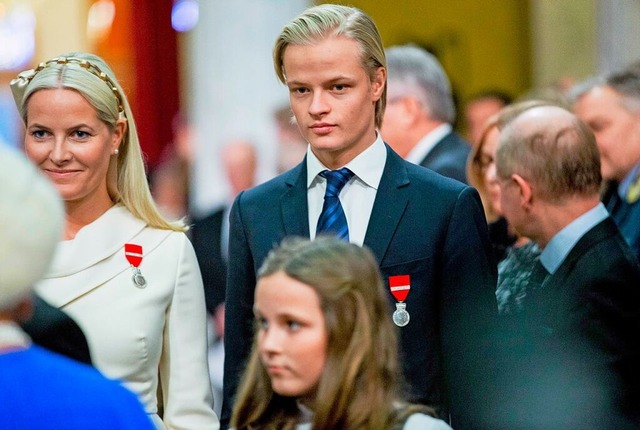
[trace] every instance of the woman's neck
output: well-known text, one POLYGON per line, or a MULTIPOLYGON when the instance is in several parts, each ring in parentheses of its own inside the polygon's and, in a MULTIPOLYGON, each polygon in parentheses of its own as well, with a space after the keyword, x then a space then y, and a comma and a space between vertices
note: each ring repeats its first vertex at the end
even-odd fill
POLYGON ((66 202, 65 205, 66 216, 65 225, 64 240, 70 240, 74 239, 76 235, 82 228, 96 220, 115 204, 110 200, 106 201, 106 200, 96 204, 93 202, 66 202))

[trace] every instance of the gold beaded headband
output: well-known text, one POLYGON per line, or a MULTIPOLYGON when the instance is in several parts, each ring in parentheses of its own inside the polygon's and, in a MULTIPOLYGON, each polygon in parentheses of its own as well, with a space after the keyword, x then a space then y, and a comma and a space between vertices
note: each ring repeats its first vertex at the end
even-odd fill
POLYGON ((86 59, 82 59, 74 57, 57 57, 48 61, 40 63, 36 68, 24 71, 19 74, 17 78, 13 79, 10 84, 14 99, 19 109, 22 102, 26 88, 32 79, 41 71, 51 65, 58 64, 67 64, 72 63, 78 65, 105 82, 113 92, 118 102, 118 112, 124 112, 124 106, 123 99, 120 92, 112 79, 97 66, 86 59))

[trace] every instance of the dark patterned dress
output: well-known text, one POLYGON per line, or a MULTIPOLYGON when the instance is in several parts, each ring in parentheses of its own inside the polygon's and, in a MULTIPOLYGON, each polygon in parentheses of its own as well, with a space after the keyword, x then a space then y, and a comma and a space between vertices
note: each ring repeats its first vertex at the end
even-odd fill
POLYGON ((526 299, 527 289, 533 269, 539 259, 540 251, 537 245, 533 242, 529 242, 519 247, 512 246, 508 248, 506 252, 505 257, 498 265, 498 282, 496 292, 499 314, 516 314, 522 309, 523 303, 526 299))

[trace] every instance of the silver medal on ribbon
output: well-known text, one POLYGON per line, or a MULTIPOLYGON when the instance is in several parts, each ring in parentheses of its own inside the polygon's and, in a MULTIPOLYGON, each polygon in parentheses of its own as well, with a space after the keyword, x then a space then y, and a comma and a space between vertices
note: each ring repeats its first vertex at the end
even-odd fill
POLYGON ((132 280, 135 286, 139 288, 145 288, 147 283, 139 268, 135 267, 132 267, 133 271, 132 280))
POLYGON ((396 309, 392 316, 393 321, 397 326, 402 327, 406 326, 410 320, 410 316, 406 309, 406 303, 396 303, 396 309))

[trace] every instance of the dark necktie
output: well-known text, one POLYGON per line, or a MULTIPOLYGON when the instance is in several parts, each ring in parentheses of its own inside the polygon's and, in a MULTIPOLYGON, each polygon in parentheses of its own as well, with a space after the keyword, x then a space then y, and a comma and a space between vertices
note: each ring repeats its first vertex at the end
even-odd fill
POLYGON ((317 224, 316 235, 325 232, 333 233, 339 238, 349 240, 349 235, 347 221, 339 199, 340 192, 346 183, 351 179, 354 174, 347 167, 337 170, 325 170, 319 174, 327 180, 327 184, 322 211, 317 224))

